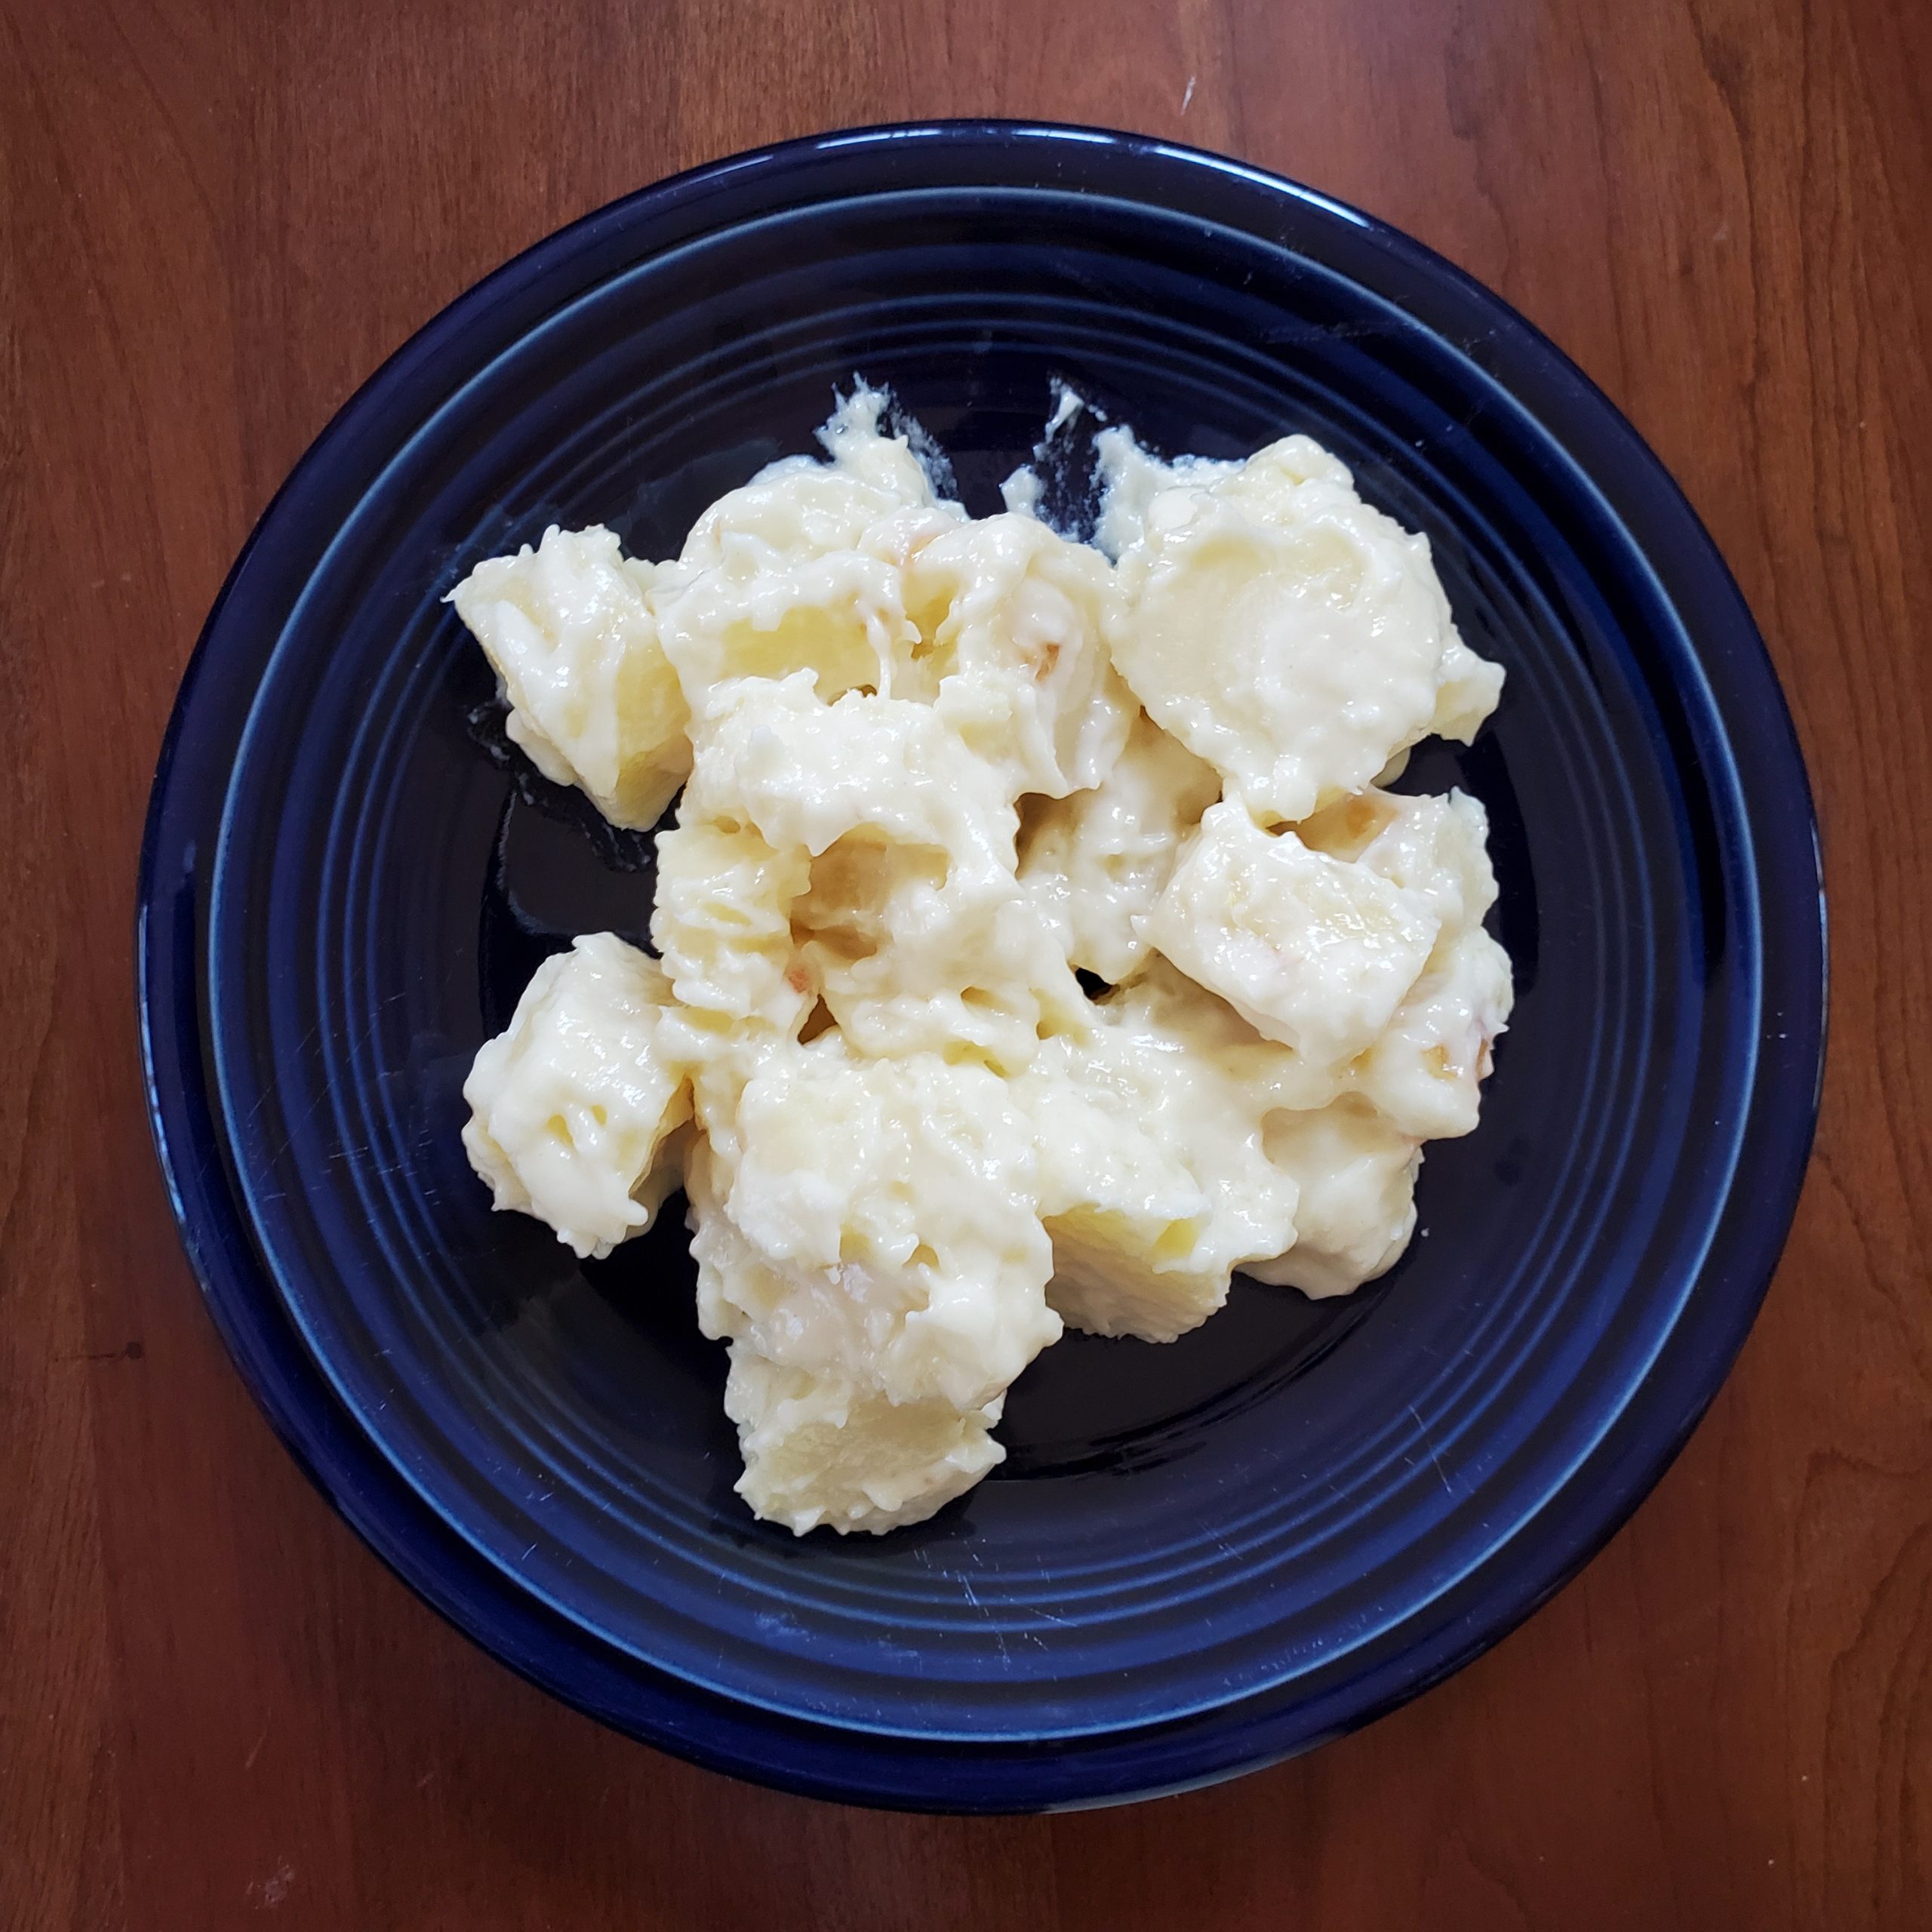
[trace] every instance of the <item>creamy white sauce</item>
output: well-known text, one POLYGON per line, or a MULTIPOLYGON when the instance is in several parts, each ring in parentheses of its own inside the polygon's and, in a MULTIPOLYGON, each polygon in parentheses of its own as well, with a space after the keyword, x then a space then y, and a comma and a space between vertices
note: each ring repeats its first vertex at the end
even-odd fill
MULTIPOLYGON (((1236 1270, 1316 1296, 1346 1293, 1392 1263, 1410 1238, 1422 1140, 1468 1131, 1511 997, 1508 960, 1481 923, 1494 897, 1480 805, 1378 789, 1428 731, 1469 737, 1494 706, 1502 676, 1458 638, 1425 543, 1361 501, 1343 466, 1303 437, 1238 463, 1154 460, 1118 426, 1099 435, 1100 530, 1090 546, 1046 527, 1036 468, 1008 479, 1005 514, 974 521, 943 494, 943 458, 886 430, 884 398, 860 388, 821 433, 826 457, 778 462, 706 510, 674 560, 626 560, 611 532, 549 531, 537 549, 481 563, 451 598, 497 668, 518 743, 620 823, 651 824, 682 785, 675 822, 660 832, 653 959, 605 934, 546 964, 470 1073, 466 1146, 500 1206, 536 1215, 586 1255, 642 1232, 673 1187, 686 1187, 704 1330, 731 1347, 726 1407, 739 1431, 749 1506, 794 1530, 881 1531, 928 1515, 995 1466, 1005 1390, 1065 1326, 1168 1341, 1220 1308, 1236 1270)), ((1045 465, 1090 405, 1064 386, 1035 457, 1045 465)))

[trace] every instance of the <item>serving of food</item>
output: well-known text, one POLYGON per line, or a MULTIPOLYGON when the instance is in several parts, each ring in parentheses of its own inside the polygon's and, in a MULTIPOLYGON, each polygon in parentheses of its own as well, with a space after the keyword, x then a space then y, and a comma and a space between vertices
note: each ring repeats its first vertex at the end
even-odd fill
POLYGON ((465 294, 383 365, 295 468, 234 567, 186 674, 155 783, 140 870, 138 961, 150 1119, 188 1255, 239 1374, 330 1503, 418 1594, 512 1669, 609 1725, 733 1775, 860 1804, 991 1812, 1112 1801, 1220 1778, 1331 1739, 1457 1669, 1574 1575, 1656 1481, 1724 1376, 1767 1284, 1802 1177, 1822 1053, 1823 952, 1814 823, 1790 719, 1748 611, 1681 493, 1587 379, 1491 293, 1374 219, 1230 159, 1091 128, 949 122, 844 133, 737 156, 659 184, 550 237, 465 294))
MULTIPOLYGON (((1273 441, 1243 461, 1156 460, 1121 426, 1100 432, 1093 541, 1043 521, 1032 470, 1008 479, 1005 512, 975 520, 943 491, 930 441, 860 385, 820 432, 824 455, 781 459, 710 505, 671 560, 629 558, 609 529, 563 530, 473 565, 449 596, 498 675, 510 736, 549 779, 578 787, 614 825, 658 832, 652 955, 601 932, 546 960, 469 1074, 465 1147, 498 1206, 538 1217, 580 1257, 608 1254, 685 1192, 703 1332, 730 1348, 725 1401, 744 1459, 737 1491, 756 1514, 792 1529, 882 1531, 925 1519, 1001 1462, 997 1429, 1008 1386, 1066 1327, 1167 1343, 1216 1314, 1235 1274, 1315 1297, 1346 1294, 1389 1268, 1411 1241, 1423 1143, 1469 1133, 1513 995, 1509 958, 1482 922, 1496 897, 1480 801, 1394 789, 1410 749, 1431 734, 1469 742, 1497 703, 1503 674, 1463 643, 1424 540, 1364 501, 1346 466, 1305 435, 1273 441)), ((1085 407, 1063 391, 1055 432, 1085 407)))

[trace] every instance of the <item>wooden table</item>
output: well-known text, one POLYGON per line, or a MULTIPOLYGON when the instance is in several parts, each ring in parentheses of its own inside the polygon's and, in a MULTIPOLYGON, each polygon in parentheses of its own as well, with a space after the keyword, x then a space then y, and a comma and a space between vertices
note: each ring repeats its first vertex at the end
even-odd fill
POLYGON ((3 0, 0 438, 0 1921, 9 1927, 529 1927, 1312 1928, 1902 1927, 1932 1924, 1932 947, 1926 608, 1932 597, 1932 13, 1922 0, 1100 0, 542 5, 471 0, 3 0), (223 1357, 177 1249, 143 1122, 131 1001, 131 897, 142 809, 174 685, 223 571, 278 481, 337 405, 389 349, 486 269, 563 221, 669 170, 784 134, 885 118, 977 112, 1061 117, 1179 136, 1291 174, 1401 224, 1502 291, 1603 383, 1681 478, 1744 583, 1787 685, 1820 793, 1835 936, 1834 1046, 1818 1154, 1786 1263, 1737 1372, 1658 1493, 1577 1583, 1484 1660, 1372 1730, 1299 1762, 1183 1800, 1051 1820, 923 1820, 845 1810, 742 1787, 628 1744, 528 1689, 440 1623, 362 1550, 278 1450, 223 1357))

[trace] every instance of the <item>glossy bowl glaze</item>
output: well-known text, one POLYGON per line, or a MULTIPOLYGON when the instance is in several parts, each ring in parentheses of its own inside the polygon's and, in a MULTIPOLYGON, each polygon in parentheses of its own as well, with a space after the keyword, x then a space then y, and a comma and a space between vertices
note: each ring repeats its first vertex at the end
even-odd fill
POLYGON ((1305 189, 1211 156, 1088 130, 958 124, 846 134, 753 154, 679 177, 594 215, 518 258, 432 322, 347 406, 297 468, 236 564, 186 678, 157 780, 142 872, 141 996, 156 1134, 187 1244, 218 1325, 281 1435, 345 1516, 422 1595, 514 1667, 605 1721, 705 1764, 801 1790, 878 1804, 992 1810, 1091 1801, 1186 1786, 1282 1756, 1367 1718, 1492 1642, 1577 1568, 1652 1483, 1712 1396, 1757 1309, 1792 1211, 1814 1115, 1823 1024, 1821 900, 1806 778, 1774 678, 1739 594, 1680 493, 1606 401, 1509 309, 1415 243, 1305 189), (930 1524, 880 1540, 792 1539, 738 1503, 721 1349, 699 1336, 679 1217, 604 1263, 582 1266, 534 1222, 493 1214, 460 1148, 462 1076, 541 958, 585 929, 645 935, 653 891, 649 839, 613 832, 507 747, 487 666, 441 598, 473 561, 562 524, 610 523, 634 554, 668 554, 709 500, 809 437, 854 373, 891 388, 938 438, 974 512, 1036 439, 1061 379, 1161 451, 1229 455, 1306 429, 1350 462, 1367 496, 1429 536, 1466 636, 1509 672, 1502 709, 1472 749, 1429 748, 1406 783, 1469 788, 1487 804, 1519 1001, 1474 1136, 1429 1151, 1413 1251, 1386 1280, 1341 1303, 1238 1282, 1227 1311, 1171 1348, 1071 1337, 1027 1372, 1009 1402, 1004 1467, 930 1524))

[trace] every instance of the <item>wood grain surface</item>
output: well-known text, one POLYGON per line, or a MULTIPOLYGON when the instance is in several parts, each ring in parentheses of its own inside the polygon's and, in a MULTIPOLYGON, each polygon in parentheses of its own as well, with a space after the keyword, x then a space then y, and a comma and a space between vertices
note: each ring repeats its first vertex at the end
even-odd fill
POLYGON ((959 1928, 1905 1928, 1932 1925, 1932 998, 1927 630, 1932 503, 1932 13, 1921 0, 1108 0, 502 5, 493 0, 0 0, 0 1922, 9 1927, 959 1928), (885 118, 978 112, 1069 118, 1187 138, 1293 174, 1398 223, 1503 291, 1606 387, 1683 481, 1745 585, 1789 691, 1821 800, 1835 936, 1833 1049, 1818 1152, 1786 1260, 1739 1367, 1679 1464, 1584 1577, 1485 1660, 1371 1730, 1274 1770, 1187 1798, 1045 1820, 877 1816, 744 1788, 632 1746, 546 1700, 454 1634, 377 1564, 309 1489, 254 1411, 198 1304, 149 1149, 135 1048, 131 957, 136 850, 151 770, 176 682, 221 575, 285 471, 377 361, 482 272, 561 223, 669 170, 780 136, 885 118))

